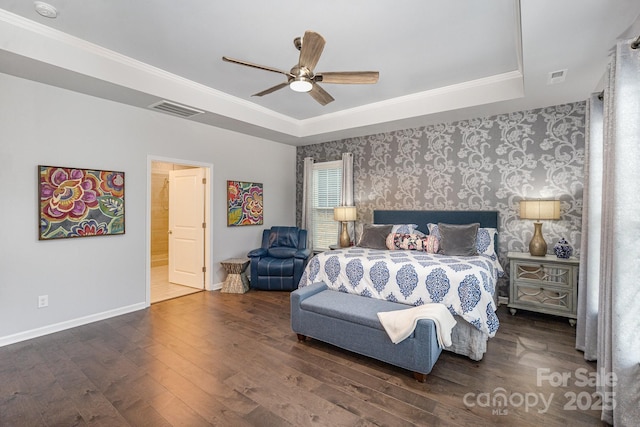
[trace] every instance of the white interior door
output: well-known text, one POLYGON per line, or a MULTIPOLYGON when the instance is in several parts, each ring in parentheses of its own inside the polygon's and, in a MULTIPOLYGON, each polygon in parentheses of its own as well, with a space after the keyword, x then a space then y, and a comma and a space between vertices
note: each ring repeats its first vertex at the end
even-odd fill
POLYGON ((169 282, 194 287, 200 289, 204 288, 204 247, 205 221, 204 212, 205 172, 203 168, 194 168, 190 169, 169 171, 169 282))

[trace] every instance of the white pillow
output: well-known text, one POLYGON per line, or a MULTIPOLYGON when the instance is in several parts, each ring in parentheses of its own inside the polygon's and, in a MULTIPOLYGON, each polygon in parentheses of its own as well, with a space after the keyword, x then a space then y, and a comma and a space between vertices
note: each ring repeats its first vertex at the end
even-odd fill
POLYGON ((395 224, 392 226, 391 233, 413 234, 417 234, 415 232, 418 226, 417 224, 395 224))

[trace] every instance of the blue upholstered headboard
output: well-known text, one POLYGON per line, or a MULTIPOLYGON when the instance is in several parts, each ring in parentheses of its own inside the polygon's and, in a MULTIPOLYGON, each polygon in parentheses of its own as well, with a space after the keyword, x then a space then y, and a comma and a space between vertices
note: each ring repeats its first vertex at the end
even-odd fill
MULTIPOLYGON (((480 227, 489 228, 498 228, 499 219, 497 211, 431 211, 409 210, 373 210, 373 224, 417 224, 420 231, 428 234, 427 223, 438 223, 459 224, 480 223, 480 227)), ((498 240, 496 235, 495 247, 498 254, 498 240)))

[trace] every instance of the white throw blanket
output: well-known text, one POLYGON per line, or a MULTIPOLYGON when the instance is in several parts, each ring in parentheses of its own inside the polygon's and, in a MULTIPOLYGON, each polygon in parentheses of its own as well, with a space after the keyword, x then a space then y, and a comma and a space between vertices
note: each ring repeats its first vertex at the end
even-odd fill
POLYGON ((379 319, 394 344, 399 343, 411 335, 415 328, 419 319, 430 319, 434 321, 438 343, 441 349, 452 345, 451 334, 453 328, 456 324, 456 320, 444 304, 435 303, 431 303, 401 310, 377 313, 379 319))

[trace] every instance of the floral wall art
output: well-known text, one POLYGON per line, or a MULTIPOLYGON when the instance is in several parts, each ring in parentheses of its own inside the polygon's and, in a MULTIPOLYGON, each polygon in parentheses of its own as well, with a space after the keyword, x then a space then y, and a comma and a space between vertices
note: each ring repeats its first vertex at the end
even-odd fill
POLYGON ((50 166, 39 166, 39 239, 44 240, 64 238, 125 234, 124 197, 124 172, 50 166))
MULTIPOLYGON (((354 197, 359 223, 370 223, 376 209, 451 210, 499 210, 499 257, 504 268, 508 271, 507 251, 527 252, 533 232, 533 221, 519 219, 519 201, 528 198, 557 199, 561 201, 561 219, 557 221, 544 221, 543 232, 551 253, 555 243, 564 237, 574 248, 574 255, 579 255, 580 249, 585 149, 585 101, 449 123, 443 123, 391 132, 297 147, 297 222, 301 221, 303 158, 312 156, 316 162, 338 160, 345 151, 354 154, 354 197)), ((509 292, 506 276, 500 285, 501 296, 509 292)))
POLYGON ((263 225, 263 185, 260 183, 256 183, 237 181, 227 181, 227 206, 228 210, 227 215, 228 221, 227 226, 263 225))

